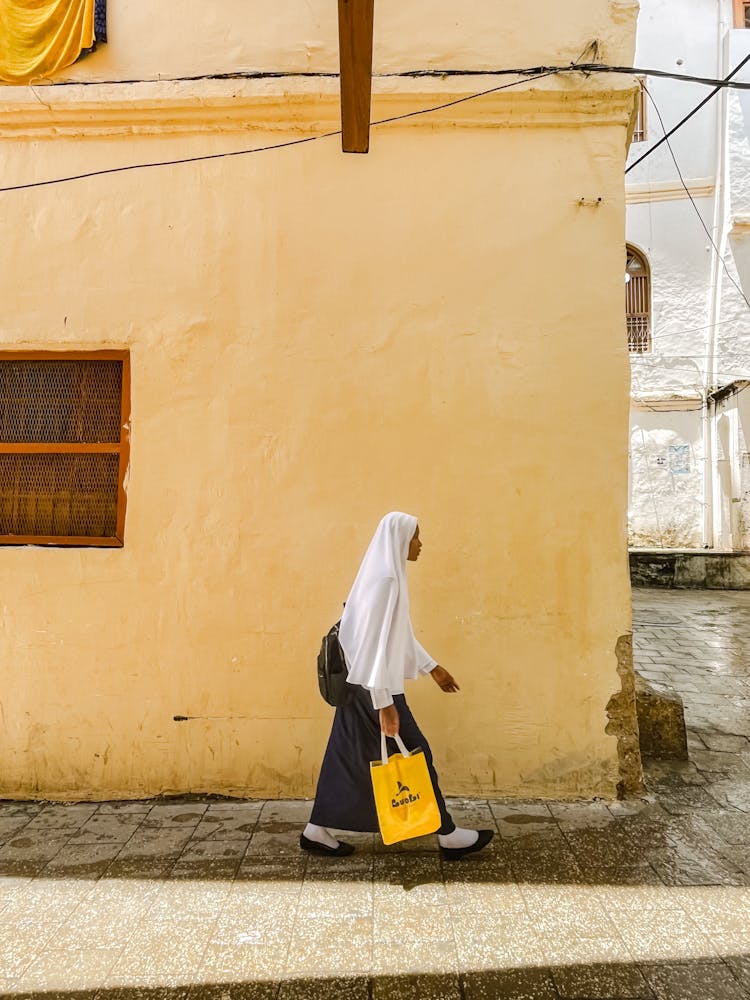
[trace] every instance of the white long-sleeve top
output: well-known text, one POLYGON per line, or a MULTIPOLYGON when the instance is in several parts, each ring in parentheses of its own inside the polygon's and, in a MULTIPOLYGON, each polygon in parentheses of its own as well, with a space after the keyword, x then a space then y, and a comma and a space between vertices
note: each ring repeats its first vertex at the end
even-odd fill
POLYGON ((361 685, 370 691, 374 708, 378 709, 393 704, 393 695, 403 693, 405 680, 431 671, 437 664, 416 639, 410 620, 408 586, 405 567, 410 542, 417 528, 417 518, 398 512, 393 512, 382 519, 366 553, 346 603, 339 631, 339 637, 348 665, 348 683, 361 685))

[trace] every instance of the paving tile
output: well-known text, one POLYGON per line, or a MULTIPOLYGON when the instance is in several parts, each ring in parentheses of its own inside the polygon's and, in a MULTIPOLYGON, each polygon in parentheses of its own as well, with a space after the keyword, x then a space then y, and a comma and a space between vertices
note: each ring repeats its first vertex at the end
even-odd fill
POLYGON ((98 815, 103 816, 113 814, 117 814, 146 815, 154 806, 153 800, 124 800, 120 801, 101 802, 98 806, 98 815))
POLYGON ((234 806, 209 806, 193 832, 193 838, 197 840, 228 840, 249 841, 256 828, 263 803, 255 802, 234 806))
POLYGON ((423 975, 415 974, 404 976, 379 976, 374 979, 372 987, 372 1000, 463 1000, 458 975, 423 975))
POLYGON ((222 910, 209 933, 209 944, 216 947, 235 948, 262 946, 279 946, 290 938, 294 925, 296 914, 296 907, 292 905, 273 907, 261 904, 253 906, 246 905, 242 907, 222 910))
POLYGON ((141 827, 131 833, 118 856, 121 860, 141 858, 161 858, 172 857, 177 858, 185 849, 190 839, 190 831, 182 829, 170 830, 164 830, 152 827, 148 828, 141 827))
POLYGON ((240 861, 239 857, 205 858, 187 857, 183 854, 176 859, 169 872, 170 880, 195 881, 230 881, 235 877, 240 861))
MULTIPOLYGON (((276 981, 254 982, 229 982, 202 983, 191 986, 188 994, 189 1000, 276 1000, 279 994, 279 985, 276 981)), ((107 1000, 101 996, 100 1000, 107 1000)))
POLYGON ((301 920, 308 920, 320 917, 335 918, 350 917, 359 918, 372 916, 374 891, 371 883, 325 882, 305 881, 297 900, 297 908, 301 920))
POLYGON ((738 752, 750 750, 750 742, 746 736, 741 736, 720 732, 702 731, 700 735, 700 740, 709 750, 738 752))
POLYGON ((613 823, 614 817, 606 802, 597 800, 569 803, 549 803, 550 812, 564 832, 578 829, 590 831, 601 829, 607 831, 613 823))
POLYGON ((24 814, 16 815, 4 815, 0 812, 0 843, 4 843, 20 834, 20 832, 32 821, 30 816, 24 814))
POLYGON ((543 803, 528 803, 520 804, 512 802, 498 801, 490 801, 489 805, 496 822, 498 830, 502 838, 511 840, 546 837, 559 835, 559 828, 547 804, 543 803))
POLYGON ((304 979, 283 981, 280 985, 278 996, 279 1000, 370 1000, 371 996, 368 976, 355 976, 326 979, 304 979))
POLYGON ((480 881, 479 882, 455 880, 446 881, 445 890, 448 904, 455 913, 502 914, 523 914, 527 912, 524 896, 519 887, 514 883, 499 883, 480 881))
MULTIPOLYGON (((108 973, 103 988, 95 993, 95 1000, 186 1000, 196 980, 196 975, 192 967, 186 967, 183 972, 155 971, 136 976, 129 972, 123 973, 117 972, 116 967, 108 973)), ((65 1000, 76 1000, 67 993, 65 1000)), ((44 1000, 50 1000, 45 995, 44 1000)))
POLYGON ((263 896, 276 896, 280 894, 299 895, 305 871, 305 861, 295 856, 291 858, 284 857, 276 858, 256 857, 248 858, 246 855, 236 872, 231 888, 231 895, 240 898, 259 898, 263 896))
POLYGON ((522 969, 489 970, 484 972, 470 972, 462 974, 461 979, 465 1000, 558 1000, 559 996, 549 970, 530 968, 522 969))
POLYGON ((6 874, 20 873, 24 865, 35 873, 57 854, 70 840, 70 833, 64 833, 56 836, 46 832, 40 832, 28 834, 24 829, 7 841, 0 849, 0 871, 6 874))
POLYGON ((607 965, 590 965, 570 966, 554 969, 552 974, 559 996, 565 1000, 578 1000, 582 998, 602 997, 611 998, 634 998, 652 1000, 654 994, 640 970, 633 964, 611 964, 607 965))
POLYGON ((71 951, 53 948, 43 950, 37 959, 23 973, 23 986, 27 989, 46 993, 51 990, 80 991, 88 991, 102 987, 110 970, 119 957, 121 949, 96 949, 71 951))
POLYGON ((658 920, 654 919, 653 913, 631 913, 627 919, 620 922, 618 930, 637 962, 676 961, 683 959, 705 960, 716 957, 717 953, 713 942, 686 913, 674 910, 660 911, 658 920))
POLYGON ((308 858, 304 867, 305 878, 310 880, 355 883, 372 882, 374 877, 375 859, 374 854, 356 854, 336 859, 313 855, 308 858))
POLYGON ((128 907, 113 907, 81 908, 57 929, 54 939, 56 947, 69 951, 80 950, 85 951, 121 949, 127 944, 141 924, 147 910, 147 906, 128 907))
POLYGON ((214 861, 229 860, 236 860, 238 864, 245 855, 249 841, 243 840, 220 839, 216 840, 201 840, 189 839, 180 855, 180 861, 184 863, 193 860, 210 860, 214 861))
POLYGON ((736 954, 724 957, 724 962, 728 967, 736 979, 745 989, 750 996, 750 955, 744 954, 736 954))
POLYGON ((644 965, 643 970, 644 976, 659 1000, 747 1000, 747 994, 732 973, 728 966, 720 962, 708 963, 689 962, 691 963, 665 963, 658 965, 644 965))
POLYGON ((105 873, 121 849, 121 844, 94 844, 66 845, 47 863, 40 877, 90 879, 97 879, 105 873))
POLYGON ((319 918, 312 923, 299 925, 291 939, 284 978, 296 978, 304 976, 333 977, 369 974, 372 962, 372 921, 365 918, 351 918, 339 919, 319 918))
POLYGON ((452 797, 447 797, 446 803, 453 819, 457 826, 476 829, 496 829, 494 816, 488 802, 483 800, 452 797))
POLYGON ((428 904, 412 906, 405 908, 400 905, 375 901, 373 909, 373 940, 377 945, 398 944, 406 940, 423 946, 424 950, 432 953, 435 948, 441 948, 453 951, 455 947, 452 916, 446 907, 435 907, 428 904))
POLYGON ((525 914, 478 914, 462 913, 460 918, 454 917, 454 934, 460 968, 480 970, 536 966, 540 964, 542 952, 542 939, 538 936, 533 918, 525 914))
POLYGON ((83 826, 98 810, 98 805, 94 803, 87 803, 65 804, 61 803, 46 806, 31 819, 28 826, 28 830, 76 830, 83 826))
POLYGON ((252 837, 247 852, 248 856, 260 856, 267 857, 295 855, 300 853, 299 841, 300 827, 299 823, 288 823, 284 821, 278 821, 266 827, 259 825, 252 837))
POLYGON ((70 844, 103 843, 115 843, 124 844, 131 838, 138 828, 142 817, 125 814, 114 813, 109 815, 100 815, 96 812, 70 840, 70 844))
POLYGON ((373 872, 375 898, 383 899, 438 903, 444 901, 443 867, 438 855, 411 857, 402 856, 376 857, 373 872))
POLYGON ((270 945, 255 945, 247 943, 228 946, 209 943, 203 955, 194 979, 198 981, 210 981, 214 980, 251 982, 256 981, 278 982, 285 974, 287 951, 287 946, 280 947, 277 943, 270 945))
POLYGON ((208 808, 208 802, 184 802, 182 803, 158 803, 153 805, 142 821, 144 828, 172 829, 176 827, 180 829, 195 828, 201 821, 208 808))

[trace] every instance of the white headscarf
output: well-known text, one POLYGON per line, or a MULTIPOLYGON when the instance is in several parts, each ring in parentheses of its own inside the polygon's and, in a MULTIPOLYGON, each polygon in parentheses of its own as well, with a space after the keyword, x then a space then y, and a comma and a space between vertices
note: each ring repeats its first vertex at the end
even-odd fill
POLYGON ((367 550, 347 600, 340 624, 339 637, 349 669, 348 682, 372 689, 383 689, 397 693, 403 692, 404 678, 415 678, 420 671, 433 666, 435 662, 416 640, 410 620, 406 564, 410 541, 416 532, 418 524, 416 517, 400 512, 391 512, 382 519, 367 550))

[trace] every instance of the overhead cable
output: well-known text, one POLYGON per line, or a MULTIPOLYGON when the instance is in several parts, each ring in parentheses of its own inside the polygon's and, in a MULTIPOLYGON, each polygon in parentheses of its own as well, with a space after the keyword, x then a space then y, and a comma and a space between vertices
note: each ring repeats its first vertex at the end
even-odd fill
MULTIPOLYGON (((642 85, 656 113, 661 127, 664 132, 663 141, 665 141, 681 183, 710 242, 729 280, 738 292, 750 310, 750 303, 742 288, 730 272, 725 261, 704 220, 696 203, 685 182, 669 138, 674 129, 667 134, 660 111, 652 95, 646 86, 642 85)), ((750 54, 742 61, 747 62, 750 58, 750 54)))
MULTIPOLYGON (((340 135, 341 129, 328 132, 259 147, 166 160, 124 165, 39 181, 0 187, 0 193, 37 188, 133 170, 215 160, 248 155, 305 144, 340 135)), ((389 118, 371 122, 371 126, 377 126, 438 111, 471 100, 520 85, 527 82, 525 78, 476 93, 472 93, 450 101, 389 118)), ((552 73, 543 73, 531 79, 539 79, 552 73)))
MULTIPOLYGON (((668 143, 669 138, 709 102, 724 87, 728 86, 735 75, 750 59, 750 53, 722 80, 718 82, 714 89, 674 126, 667 132, 662 123, 664 131, 664 136, 625 169, 626 174, 631 171, 664 143, 668 143)), ((641 86, 645 86, 641 81, 641 86)))
MULTIPOLYGON (((616 66, 599 63, 582 63, 578 61, 563 65, 542 65, 531 67, 499 69, 463 69, 443 68, 406 70, 372 74, 374 79, 462 78, 504 76, 508 75, 534 77, 540 75, 569 73, 600 74, 618 74, 657 77, 725 89, 750 90, 750 81, 736 81, 731 77, 717 78, 678 73, 660 69, 629 66, 616 66)), ((45 82, 43 86, 51 88, 71 86, 128 85, 143 83, 198 82, 207 80, 324 79, 339 79, 339 73, 330 71, 237 70, 227 72, 165 77, 57 81, 45 82)))

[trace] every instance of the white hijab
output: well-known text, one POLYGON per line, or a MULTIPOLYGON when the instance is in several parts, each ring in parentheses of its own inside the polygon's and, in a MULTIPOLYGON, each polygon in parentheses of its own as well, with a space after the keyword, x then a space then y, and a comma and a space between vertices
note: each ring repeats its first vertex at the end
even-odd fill
POLYGON ((415 517, 401 512, 391 512, 382 519, 367 550, 347 600, 340 624, 339 637, 349 669, 348 682, 372 689, 386 689, 392 692, 403 692, 404 679, 417 677, 419 671, 435 663, 416 640, 410 620, 406 563, 410 542, 419 525, 415 517))

